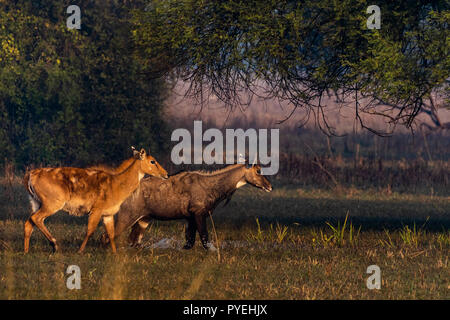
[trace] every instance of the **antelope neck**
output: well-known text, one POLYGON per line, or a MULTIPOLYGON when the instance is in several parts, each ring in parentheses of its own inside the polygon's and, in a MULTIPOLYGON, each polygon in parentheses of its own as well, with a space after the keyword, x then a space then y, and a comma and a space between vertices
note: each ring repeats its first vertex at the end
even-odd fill
POLYGON ((219 184, 223 187, 225 192, 230 192, 238 188, 238 183, 239 185, 240 184, 243 179, 244 180, 240 186, 239 187, 246 183, 245 180, 245 167, 241 167, 219 174, 218 177, 220 179, 220 183, 219 184))
POLYGON ((120 173, 113 176, 113 181, 125 188, 121 189, 126 193, 130 193, 134 191, 139 185, 140 181, 145 175, 141 172, 139 160, 135 160, 129 167, 120 173))

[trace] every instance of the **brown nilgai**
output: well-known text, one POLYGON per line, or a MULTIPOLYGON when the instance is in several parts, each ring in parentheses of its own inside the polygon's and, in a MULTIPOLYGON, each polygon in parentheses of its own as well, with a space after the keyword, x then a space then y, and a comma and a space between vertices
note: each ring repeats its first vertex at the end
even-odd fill
POLYGON ((117 252, 114 240, 114 215, 118 212, 121 205, 138 187, 145 174, 160 178, 167 178, 167 173, 152 156, 146 154, 144 148, 139 152, 133 149, 133 160, 129 161, 129 166, 120 172, 116 173, 95 169, 86 169, 69 167, 47 168, 36 169, 26 173, 23 182, 28 192, 32 208, 32 213, 29 219, 24 224, 24 251, 28 253, 30 237, 35 225, 41 231, 51 244, 55 252, 59 249, 56 241, 44 224, 44 220, 60 210, 65 211, 72 215, 79 216, 89 215, 86 235, 78 253, 82 253, 89 238, 95 230, 102 217, 110 240, 112 251, 117 252))
MULTIPOLYGON (((129 237, 130 244, 134 246, 140 245, 143 234, 152 219, 161 220, 171 220, 184 219, 188 221, 185 235, 186 239, 184 249, 190 249, 195 245, 196 231, 198 231, 204 249, 213 248, 208 241, 208 235, 206 223, 207 216, 213 213, 218 204, 224 200, 228 203, 236 190, 247 183, 268 192, 272 191, 272 187, 269 181, 261 173, 261 166, 257 164, 248 167, 244 164, 235 164, 213 172, 192 171, 188 172, 181 172, 169 177, 166 181, 150 177, 143 179, 139 187, 122 205, 116 217, 115 228, 115 236, 119 235, 132 225, 132 231, 129 237)), ((108 243, 108 239, 104 233, 102 239, 104 244, 108 243)))

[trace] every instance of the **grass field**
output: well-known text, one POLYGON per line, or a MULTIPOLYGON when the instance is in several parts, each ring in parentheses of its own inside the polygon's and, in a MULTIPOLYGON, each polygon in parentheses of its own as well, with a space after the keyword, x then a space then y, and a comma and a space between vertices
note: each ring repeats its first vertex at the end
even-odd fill
POLYGON ((217 242, 210 222, 210 237, 220 250, 206 253, 198 242, 191 251, 178 250, 184 235, 184 222, 155 222, 147 232, 141 249, 127 248, 125 238, 116 256, 101 246, 99 239, 103 227, 99 228, 88 244, 84 255, 76 254, 85 234, 87 219, 72 217, 65 213, 59 213, 47 219, 46 224, 61 246, 61 252, 54 255, 42 234, 36 229, 32 235, 30 253, 23 255, 23 224, 29 213, 28 200, 18 178, 1 178, 0 186, 0 299, 450 299, 449 249, 450 245, 450 200, 447 194, 412 194, 378 190, 341 189, 337 192, 332 190, 299 188, 294 185, 274 183, 274 191, 268 194, 247 186, 237 192, 228 206, 218 208, 213 216, 218 238, 217 242), (374 264, 381 268, 381 290, 370 290, 366 287, 367 267, 374 264), (79 265, 81 272, 81 290, 69 290, 66 286, 68 265, 79 265), (162 239, 170 239, 175 246, 164 249, 151 246, 162 239))

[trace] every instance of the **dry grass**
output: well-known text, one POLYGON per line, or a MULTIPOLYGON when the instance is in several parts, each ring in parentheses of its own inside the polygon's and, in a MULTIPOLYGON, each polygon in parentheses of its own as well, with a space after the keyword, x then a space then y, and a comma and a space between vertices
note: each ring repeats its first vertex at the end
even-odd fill
MULTIPOLYGON (((227 207, 217 209, 213 219, 221 243, 220 260, 215 253, 206 253, 199 243, 190 252, 171 249, 134 249, 122 246, 116 255, 101 247, 99 241, 100 229, 88 244, 85 255, 76 254, 85 231, 86 219, 72 217, 62 212, 46 220, 48 227, 61 244, 62 253, 50 254, 50 246, 38 230, 32 236, 30 253, 24 256, 22 227, 28 211, 26 196, 18 178, 10 186, 6 180, 0 180, 0 200, 2 204, 0 215, 0 299, 449 299, 449 293, 449 222, 450 202, 448 197, 435 195, 387 193, 375 189, 346 191, 338 193, 331 190, 306 189, 278 184, 270 195, 248 187, 241 188, 227 207), (370 290, 366 288, 366 268, 373 263, 381 267, 382 274, 382 290, 370 290), (65 269, 72 264, 78 265, 82 271, 81 290, 67 290, 65 269), (350 224, 353 228, 353 238, 350 242, 350 224), (8 187, 14 195, 8 195, 8 187), (325 242, 325 238, 337 239, 325 242)), ((183 242, 183 222, 156 222, 143 240, 148 244, 165 238, 172 238, 183 242)), ((215 239, 210 225, 210 239, 215 239)))

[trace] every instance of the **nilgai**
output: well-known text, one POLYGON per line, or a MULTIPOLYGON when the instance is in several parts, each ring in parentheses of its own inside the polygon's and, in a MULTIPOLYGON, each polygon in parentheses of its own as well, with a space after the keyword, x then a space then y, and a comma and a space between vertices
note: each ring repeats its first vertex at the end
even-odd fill
MULTIPOLYGON (((195 243, 196 232, 198 230, 202 244, 205 249, 209 248, 208 235, 206 224, 206 217, 211 214, 220 202, 226 199, 228 203, 235 190, 248 183, 267 192, 273 191, 270 183, 261 173, 261 168, 258 164, 248 167, 243 164, 236 164, 208 173, 199 171, 183 172, 170 176, 166 181, 150 177, 143 179, 139 187, 122 205, 116 217, 115 228, 115 236, 119 235, 129 227, 133 226, 129 239, 132 245, 137 245, 141 243, 143 233, 152 219, 165 220, 187 219, 187 226, 185 236, 187 241, 183 249, 191 249, 195 243)), ((104 232, 102 239, 103 243, 107 244, 108 240, 104 232)))
POLYGON ((32 213, 29 219, 24 224, 24 251, 28 253, 30 236, 35 225, 41 231, 51 244, 55 252, 59 249, 56 241, 44 224, 44 220, 60 210, 66 211, 70 214, 77 216, 89 215, 86 235, 78 252, 82 253, 89 238, 95 230, 102 217, 111 243, 112 252, 116 252, 116 247, 114 241, 114 216, 119 210, 120 206, 125 199, 137 189, 142 178, 146 174, 161 178, 167 178, 167 173, 152 156, 146 154, 144 148, 139 152, 133 149, 134 158, 126 169, 119 173, 113 174, 102 170, 67 167, 35 169, 26 173, 23 182, 28 192, 32 208, 32 213))

